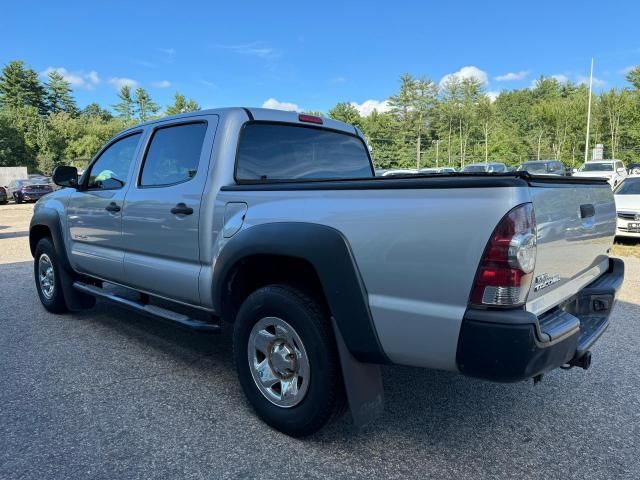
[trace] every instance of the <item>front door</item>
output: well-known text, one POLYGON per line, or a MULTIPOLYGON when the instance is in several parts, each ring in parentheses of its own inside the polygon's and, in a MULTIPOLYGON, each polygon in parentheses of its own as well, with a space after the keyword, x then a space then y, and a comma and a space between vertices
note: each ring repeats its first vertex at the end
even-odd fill
POLYGON ((105 148, 83 177, 81 187, 71 195, 67 209, 70 243, 71 262, 78 271, 94 275, 111 281, 122 281, 123 273, 123 255, 121 239, 122 208, 132 168, 142 133, 138 132, 117 139, 105 148))
POLYGON ((200 300, 198 286, 200 269, 199 227, 201 199, 207 177, 213 139, 217 123, 217 116, 204 116, 158 126, 152 133, 135 184, 128 190, 123 211, 123 244, 125 252, 124 269, 127 285, 157 295, 192 304, 198 304, 200 300))

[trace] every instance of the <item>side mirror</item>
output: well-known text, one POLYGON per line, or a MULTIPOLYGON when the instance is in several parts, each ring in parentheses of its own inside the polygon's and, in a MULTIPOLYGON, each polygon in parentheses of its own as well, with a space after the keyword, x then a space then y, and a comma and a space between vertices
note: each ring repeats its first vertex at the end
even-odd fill
POLYGON ((78 186, 78 172, 76 167, 68 166, 61 166, 56 167, 53 172, 52 177, 53 182, 57 185, 64 187, 77 188, 78 186))
POLYGON ((626 173, 626 169, 622 168, 620 168, 617 170, 619 174, 624 175, 626 173))

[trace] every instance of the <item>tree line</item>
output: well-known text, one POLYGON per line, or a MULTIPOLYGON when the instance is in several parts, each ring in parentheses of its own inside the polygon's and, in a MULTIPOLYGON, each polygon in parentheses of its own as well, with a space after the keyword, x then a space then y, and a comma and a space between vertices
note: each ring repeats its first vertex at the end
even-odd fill
MULTIPOLYGON (((440 86, 427 77, 401 76, 399 90, 389 97, 386 109, 363 116, 353 103, 341 102, 327 112, 307 112, 326 116, 355 125, 364 133, 372 149, 372 154, 376 168, 408 168, 440 166, 460 167, 472 162, 499 161, 513 166, 531 159, 558 159, 571 166, 577 166, 584 159, 588 94, 586 86, 541 76, 531 88, 503 91, 494 99, 488 96, 482 83, 476 79, 451 76, 440 86)), ((50 71, 43 83, 35 71, 19 59, 5 64, 0 75, 0 166, 27 166, 29 170, 49 174, 57 164, 74 164, 82 168, 107 140, 125 127, 160 116, 200 110, 199 104, 176 91, 173 103, 162 109, 144 88, 120 87, 115 104, 106 109, 94 102, 81 109, 77 105, 70 85, 59 72, 50 71)), ((600 92, 592 96, 592 118, 589 143, 591 148, 598 143, 604 144, 606 157, 632 161, 640 160, 640 65, 626 73, 627 87, 600 92)))
MULTIPOLYGON (((529 88, 501 92, 495 99, 488 97, 481 82, 473 78, 449 77, 441 86, 426 78, 417 78, 407 74, 400 77, 400 90, 389 98, 387 112, 362 116, 353 104, 341 102, 328 112, 328 116, 358 126, 368 138, 377 168, 416 168, 440 166, 460 167, 472 162, 498 161, 513 166, 528 160, 557 159, 572 167, 583 162, 586 143, 587 109, 589 94, 586 86, 542 76, 529 88)), ((629 85, 620 89, 611 89, 592 96, 592 112, 589 149, 599 143, 604 144, 605 158, 615 158, 630 162, 640 160, 640 65, 629 71, 626 76, 629 85)))
POLYGON ((82 109, 78 108, 70 85, 58 71, 50 71, 43 83, 36 72, 17 59, 6 64, 0 74, 0 166, 27 166, 29 171, 50 174, 54 167, 60 164, 72 164, 83 168, 106 141, 122 129, 159 116, 201 110, 196 101, 176 92, 172 103, 162 110, 143 87, 134 89, 126 85, 121 87, 115 104, 111 106, 114 112, 93 102, 82 109))

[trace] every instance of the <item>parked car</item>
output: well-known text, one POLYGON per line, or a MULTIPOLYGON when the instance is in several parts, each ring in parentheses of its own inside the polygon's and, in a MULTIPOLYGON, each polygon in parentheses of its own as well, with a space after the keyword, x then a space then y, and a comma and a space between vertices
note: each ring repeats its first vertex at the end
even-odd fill
POLYGON ((616 234, 619 236, 640 238, 640 177, 628 177, 622 181, 614 191, 617 214, 617 229, 616 234))
POLYGON ((622 260, 608 257, 617 224, 612 191, 604 181, 550 176, 529 183, 521 174, 376 177, 363 134, 349 125, 331 119, 276 110, 233 108, 201 111, 158 119, 126 129, 106 143, 80 178, 74 167, 57 167, 52 178, 62 188, 36 202, 29 233, 37 295, 47 311, 58 313, 91 307, 95 296, 200 332, 217 332, 225 321, 233 331, 232 342, 239 381, 250 404, 264 421, 289 435, 304 436, 319 430, 348 402, 356 426, 368 423, 383 410, 381 364, 397 364, 446 370, 492 381, 511 382, 534 378, 560 366, 590 367, 590 348, 606 329, 625 270, 622 260), (544 237, 537 237, 548 220, 555 224, 544 237), (111 285, 127 286, 129 294, 121 297, 111 285), (187 307, 209 317, 198 320, 187 307), (131 297, 131 289, 141 293, 139 300, 131 297))
POLYGON ((572 175, 576 177, 601 178, 606 178, 612 188, 615 188, 628 174, 623 162, 618 160, 604 160, 600 161, 589 161, 584 164, 572 175))
POLYGON ((563 176, 567 174, 567 170, 562 162, 555 160, 538 160, 534 161, 527 161, 518 167, 517 171, 525 171, 534 175, 558 175, 563 176))
POLYGON ((18 204, 27 201, 35 201, 39 199, 43 196, 53 191, 52 186, 41 181, 26 179, 19 180, 13 180, 7 188, 9 197, 13 199, 18 204))
POLYGON ((441 173, 455 173, 458 171, 453 167, 440 167, 439 169, 441 173))
POLYGON ((627 166, 629 176, 630 175, 640 175, 640 163, 632 163, 627 166))
POLYGON ((8 197, 7 192, 5 188, 0 186, 0 204, 6 204, 8 201, 8 197))
POLYGON ((508 172, 508 168, 505 163, 492 162, 487 163, 479 163, 466 165, 460 172, 467 173, 503 173, 508 172))

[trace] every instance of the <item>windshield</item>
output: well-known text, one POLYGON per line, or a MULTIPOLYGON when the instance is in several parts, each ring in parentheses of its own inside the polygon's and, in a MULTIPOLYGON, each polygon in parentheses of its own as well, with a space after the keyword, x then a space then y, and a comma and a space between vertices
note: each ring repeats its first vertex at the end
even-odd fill
POLYGON ((640 195, 640 179, 627 179, 621 183, 615 191, 614 190, 615 195, 640 195))
POLYGON ((584 172, 609 172, 613 171, 613 163, 586 163, 580 167, 579 171, 584 172))

